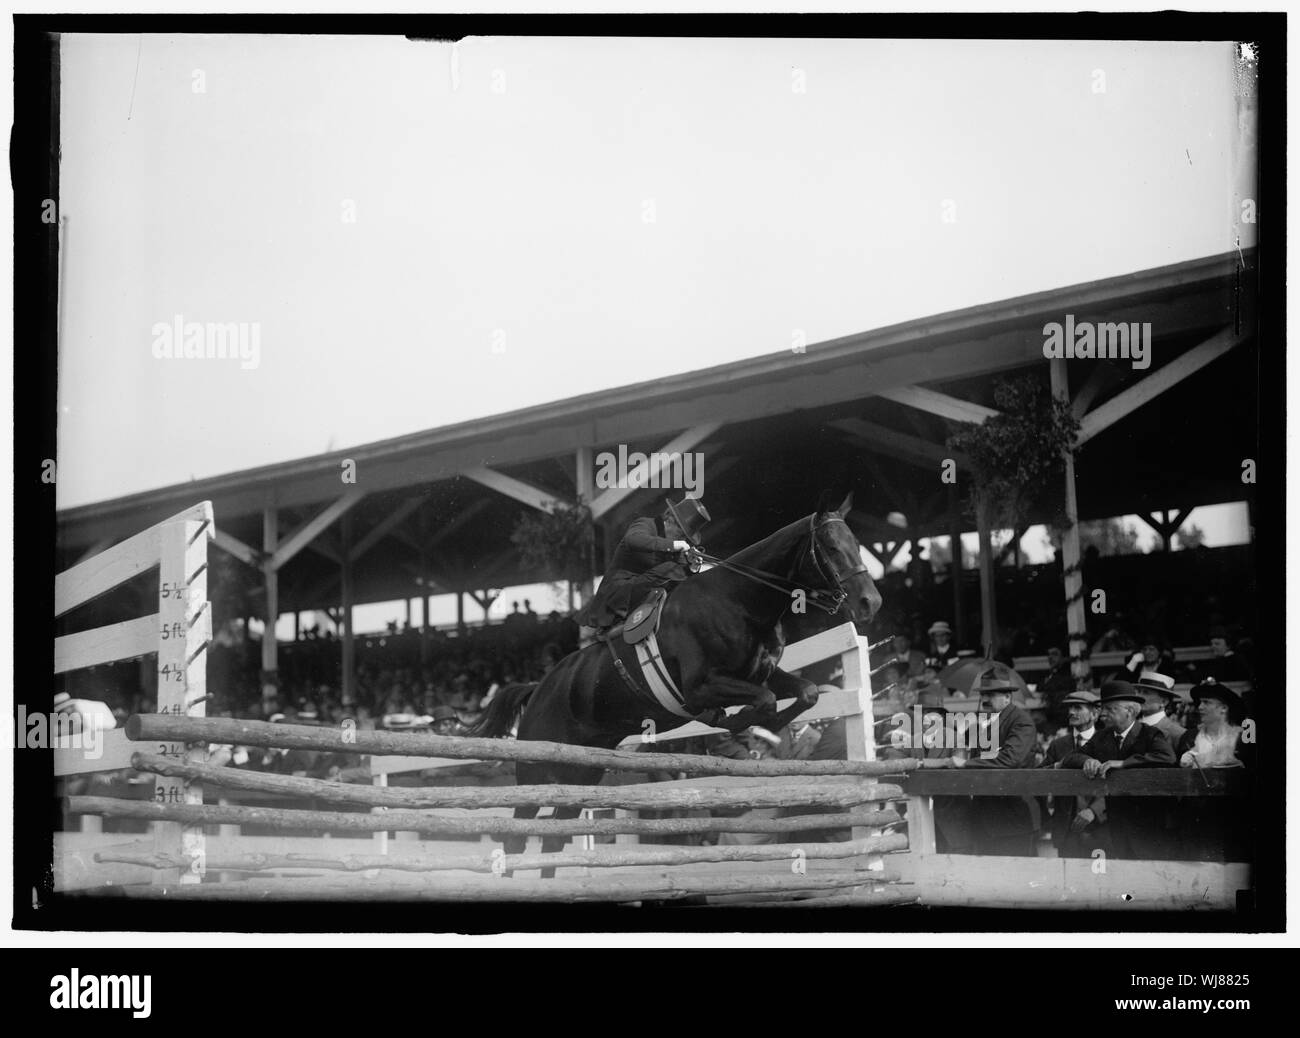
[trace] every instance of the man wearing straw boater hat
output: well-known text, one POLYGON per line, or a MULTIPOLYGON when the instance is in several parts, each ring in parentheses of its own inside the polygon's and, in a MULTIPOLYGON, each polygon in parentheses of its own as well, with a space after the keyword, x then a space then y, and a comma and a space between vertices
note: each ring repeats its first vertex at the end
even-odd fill
POLYGON ((701 501, 688 496, 678 503, 666 502, 666 509, 659 518, 641 517, 632 522, 615 549, 608 569, 595 596, 578 614, 576 620, 584 627, 606 630, 622 621, 652 588, 673 586, 686 578, 696 567, 699 531, 712 519, 701 501))
MULTIPOLYGON (((1103 779, 1113 770, 1132 768, 1167 767, 1176 763, 1173 749, 1164 734, 1158 728, 1140 723, 1139 717, 1146 696, 1127 681, 1111 679, 1102 685, 1100 704, 1108 726, 1080 748, 1072 751, 1061 763, 1062 768, 1080 768, 1088 778, 1103 779)), ((1112 796, 1107 801, 1112 853, 1117 858, 1156 858, 1162 856, 1163 817, 1158 804, 1152 806, 1148 797, 1112 796)))
POLYGON ((930 640, 930 649, 926 656, 939 660, 937 669, 941 670, 946 666, 958 658, 958 651, 952 640, 952 633, 950 625, 944 621, 934 621, 927 630, 927 634, 930 640))
POLYGON ((1174 704, 1183 699, 1175 689, 1175 682, 1172 677, 1152 670, 1143 671, 1135 683, 1135 688, 1145 696, 1145 702, 1141 712, 1141 723, 1155 727, 1162 731, 1173 748, 1178 746, 1186 732, 1184 726, 1169 716, 1174 704))

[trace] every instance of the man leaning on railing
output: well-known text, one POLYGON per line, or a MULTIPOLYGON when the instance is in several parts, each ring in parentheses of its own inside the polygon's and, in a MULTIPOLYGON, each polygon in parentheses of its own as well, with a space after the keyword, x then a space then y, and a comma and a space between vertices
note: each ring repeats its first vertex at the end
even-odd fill
MULTIPOLYGON (((1090 778, 1103 779, 1113 770, 1173 766, 1176 762, 1174 751, 1164 733, 1157 727, 1141 724, 1139 718, 1146 697, 1127 681, 1111 680, 1102 685, 1100 705, 1108 725, 1079 749, 1072 752, 1060 763, 1063 768, 1079 768, 1090 778)), ((1160 806, 1147 797, 1113 796, 1107 800, 1112 855, 1119 858, 1168 859, 1175 856, 1164 844, 1165 829, 1161 823, 1160 806)))

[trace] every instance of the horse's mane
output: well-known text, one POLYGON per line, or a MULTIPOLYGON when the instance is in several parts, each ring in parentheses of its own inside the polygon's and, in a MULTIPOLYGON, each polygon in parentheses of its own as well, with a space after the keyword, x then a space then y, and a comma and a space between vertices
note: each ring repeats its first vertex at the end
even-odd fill
POLYGON ((754 566, 755 560, 769 558, 793 547, 800 537, 809 530, 811 523, 818 513, 813 513, 794 521, 779 529, 766 537, 743 548, 728 557, 725 561, 754 566))

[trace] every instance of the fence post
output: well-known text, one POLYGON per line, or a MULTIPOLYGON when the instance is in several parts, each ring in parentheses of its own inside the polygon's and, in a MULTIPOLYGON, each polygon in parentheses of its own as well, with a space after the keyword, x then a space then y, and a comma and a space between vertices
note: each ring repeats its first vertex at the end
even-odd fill
MULTIPOLYGON (((203 717, 206 713, 206 654, 211 635, 211 612, 207 594, 207 540, 212 535, 211 520, 168 523, 161 531, 160 545, 158 682, 156 712, 185 717, 203 717)), ((154 828, 155 843, 160 852, 179 853, 191 863, 188 869, 158 870, 154 883, 165 885, 200 883, 205 867, 204 827, 167 821, 154 828)), ((156 777, 154 799, 162 804, 203 804, 202 786, 180 778, 156 777)), ((198 765, 207 762, 206 744, 197 744, 188 750, 184 743, 166 743, 157 748, 160 753, 198 765)))

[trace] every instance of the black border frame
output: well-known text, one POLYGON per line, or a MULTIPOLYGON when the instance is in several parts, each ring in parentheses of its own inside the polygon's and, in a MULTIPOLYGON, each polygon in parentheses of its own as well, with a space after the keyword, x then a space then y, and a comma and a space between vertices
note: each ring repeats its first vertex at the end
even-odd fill
POLYGON ((1259 434, 1255 537, 1260 606, 1261 684, 1278 692, 1261 704, 1261 787, 1280 791, 1263 813, 1284 823, 1259 832, 1256 864, 1257 902, 1235 914, 1103 913, 936 909, 816 911, 711 908, 707 913, 670 906, 647 910, 578 906, 542 909, 505 905, 186 904, 180 921, 175 905, 59 896, 33 908, 32 890, 48 883, 55 815, 49 803, 50 763, 15 749, 14 831, 25 838, 15 845, 13 927, 22 930, 74 930, 452 933, 638 931, 725 932, 1020 931, 1241 933, 1278 931, 1285 927, 1285 789, 1286 767, 1284 568, 1285 536, 1286 16, 1272 12, 1119 14, 641 15, 404 14, 14 15, 15 119, 10 158, 14 195, 14 395, 15 547, 14 628, 15 688, 31 703, 47 700, 53 664, 52 631, 55 515, 53 486, 40 482, 42 459, 56 457, 57 229, 40 222, 40 200, 58 197, 58 75, 48 33, 150 32, 404 35, 449 40, 471 35, 736 37, 741 38, 859 38, 1217 40, 1253 41, 1258 47, 1260 198, 1259 301, 1259 414, 1235 414, 1230 400, 1210 421, 1256 421, 1259 434))

